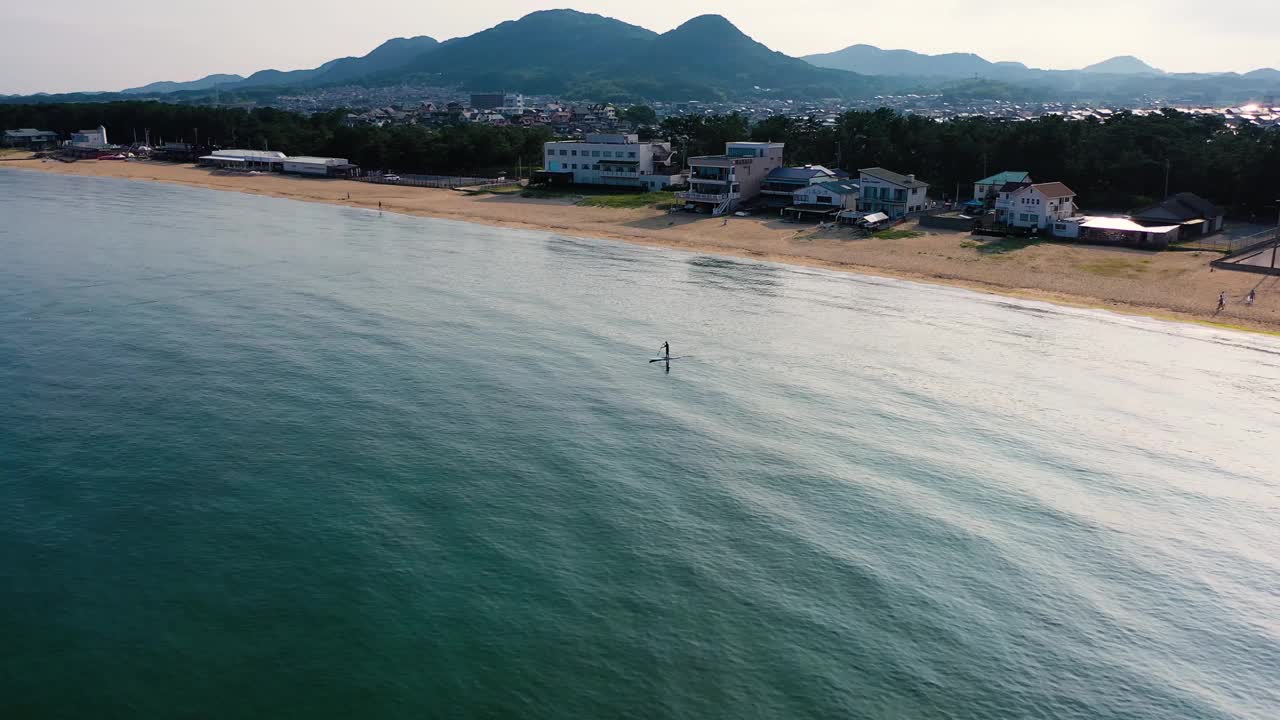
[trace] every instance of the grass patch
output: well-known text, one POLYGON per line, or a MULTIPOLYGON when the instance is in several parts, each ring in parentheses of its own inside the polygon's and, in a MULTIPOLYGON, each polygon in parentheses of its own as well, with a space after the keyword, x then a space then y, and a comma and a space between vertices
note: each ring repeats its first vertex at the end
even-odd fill
POLYGON ((598 195, 585 197, 576 204, 587 207, 602 207, 620 209, 634 209, 650 207, 669 207, 675 203, 675 192, 645 192, 639 193, 598 195))
POLYGON ((1109 258, 1081 264, 1076 266, 1079 270, 1104 277, 1123 278, 1135 279, 1148 269, 1149 260, 1135 262, 1121 258, 1109 258))
POLYGON ((885 230, 873 233, 872 237, 879 239, 889 240, 906 239, 918 237, 922 236, 924 233, 918 231, 902 230, 894 230, 885 230))
POLYGON ((976 249, 980 254, 993 255, 1000 255, 1024 249, 1042 243, 1043 239, 1032 237, 1011 237, 991 238, 984 240, 966 240, 961 243, 961 248, 976 249))

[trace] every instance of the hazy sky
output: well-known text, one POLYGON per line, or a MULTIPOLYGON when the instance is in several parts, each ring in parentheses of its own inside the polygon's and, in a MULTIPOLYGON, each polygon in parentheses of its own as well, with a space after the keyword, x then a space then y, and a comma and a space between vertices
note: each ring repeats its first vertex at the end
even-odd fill
POLYGON ((1166 71, 1250 70, 1259 67, 1280 67, 1280 0, 1236 0, 1228 4, 1186 0, 1080 0, 1010 4, 1006 2, 958 3, 953 0, 920 0, 912 5, 888 4, 885 10, 850 0, 698 0, 581 0, 573 4, 524 0, 224 0, 207 4, 184 0, 130 0, 104 4, 95 0, 63 0, 43 3, 15 2, 4 10, 4 40, 0 45, 0 93, 60 92, 80 90, 116 90, 157 80, 189 80, 217 72, 247 74, 264 68, 291 69, 314 66, 335 57, 364 54, 387 38, 425 34, 441 39, 467 35, 536 10, 565 7, 607 15, 663 33, 698 13, 722 13, 749 35, 775 49, 794 55, 831 51, 857 43, 927 52, 974 51, 990 60, 1017 60, 1041 68, 1076 68, 1116 55, 1133 54, 1166 71), (919 8, 910 14, 898 9, 919 8))

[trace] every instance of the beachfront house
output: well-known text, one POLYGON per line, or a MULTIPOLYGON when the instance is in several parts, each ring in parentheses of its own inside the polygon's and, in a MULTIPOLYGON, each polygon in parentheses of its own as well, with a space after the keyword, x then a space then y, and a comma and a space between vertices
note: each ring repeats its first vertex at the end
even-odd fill
POLYGON ((785 143, 761 142, 728 142, 724 154, 689 158, 689 191, 677 193, 677 198, 685 202, 687 208, 716 215, 734 211, 744 203, 754 200, 760 193, 765 180, 772 170, 781 167, 785 143))
POLYGON ((32 128, 22 128, 14 130, 6 130, 0 143, 5 147, 18 148, 28 150, 43 150, 56 147, 58 140, 58 134, 52 131, 40 130, 32 128))
POLYGON ((795 192, 792 197, 793 204, 781 211, 782 216, 797 219, 822 220, 834 220, 842 211, 856 210, 860 191, 859 185, 851 180, 834 180, 808 186, 795 192))
POLYGON ((544 170, 540 175, 551 182, 591 185, 627 186, 652 191, 665 189, 682 183, 683 179, 669 141, 640 141, 637 134, 586 134, 582 140, 553 141, 544 144, 544 170))
POLYGON ((1004 223, 1013 228, 1044 230, 1077 214, 1075 203, 1076 194, 1062 183, 1058 182, 1026 184, 1009 194, 1007 212, 1004 218, 1004 223))
POLYGON ((858 184, 861 190, 857 206, 860 211, 868 213, 884 213, 894 220, 921 212, 927 208, 927 199, 928 183, 919 180, 912 174, 903 175, 880 167, 860 169, 858 184))
POLYGON ((996 221, 1000 223, 1004 223, 1009 215, 1013 207, 1013 194, 1026 187, 1030 186, 1031 182, 1007 182, 998 189, 994 207, 995 211, 996 221))
POLYGON ((796 204, 794 197, 796 193, 813 185, 840 179, 834 171, 819 165, 806 165, 802 167, 779 167, 772 170, 767 174, 761 187, 761 194, 767 206, 771 208, 784 208, 796 204))
POLYGON ((1005 171, 982 179, 975 182, 973 200, 982 203, 983 207, 989 209, 993 207, 1001 188, 1008 183, 1031 183, 1032 181, 1029 173, 1025 171, 1005 171))
POLYGON ((1163 201, 1135 211, 1130 216, 1132 220, 1142 225, 1155 227, 1173 225, 1180 226, 1179 239, 1187 239, 1220 231, 1223 226, 1225 213, 1223 209, 1193 193, 1183 192, 1172 196, 1163 201))
POLYGON ((81 130, 72 134, 70 139, 67 144, 68 148, 95 150, 105 149, 110 147, 107 135, 107 130, 103 125, 93 129, 81 130))

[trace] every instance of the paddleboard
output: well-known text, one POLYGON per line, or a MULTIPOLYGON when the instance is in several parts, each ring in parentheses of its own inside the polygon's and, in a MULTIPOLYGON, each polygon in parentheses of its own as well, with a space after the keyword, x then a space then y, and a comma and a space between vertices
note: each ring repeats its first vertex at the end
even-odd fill
POLYGON ((693 357, 691 356, 675 356, 668 358, 665 357, 653 359, 649 360, 649 363, 666 362, 672 360, 683 359, 693 357))

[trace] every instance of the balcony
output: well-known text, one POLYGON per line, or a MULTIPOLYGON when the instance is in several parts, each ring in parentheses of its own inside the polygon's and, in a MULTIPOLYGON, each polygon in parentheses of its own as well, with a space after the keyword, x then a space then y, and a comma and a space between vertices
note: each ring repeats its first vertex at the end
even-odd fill
POLYGON ((608 170, 600 171, 600 177, 605 178, 635 179, 640 177, 640 173, 636 171, 608 170))
POLYGON ((730 193, 714 194, 703 193, 688 191, 690 192, 680 192, 676 193, 676 198, 682 200, 690 202, 721 203, 731 198, 730 193))

